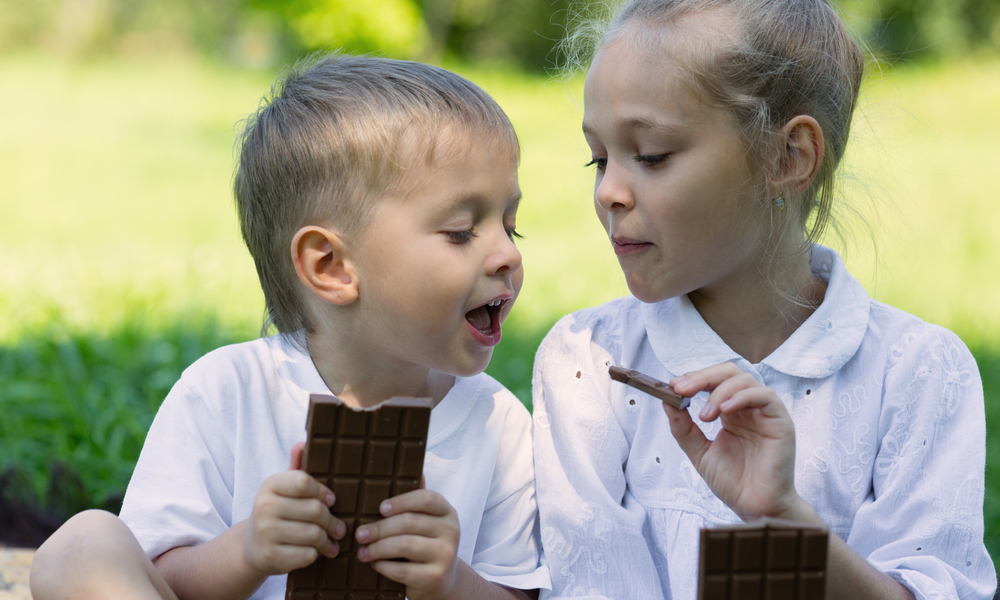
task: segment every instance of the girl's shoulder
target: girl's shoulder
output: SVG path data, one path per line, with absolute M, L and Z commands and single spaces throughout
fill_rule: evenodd
M 860 354 L 871 362 L 885 364 L 889 372 L 896 371 L 907 373 L 946 370 L 957 368 L 975 368 L 975 359 L 967 346 L 957 334 L 942 326 L 927 322 L 917 316 L 877 300 L 871 300 L 869 324 Z M 881 360 L 873 362 L 874 354 L 880 355 Z
M 604 304 L 579 310 L 562 317 L 552 328 L 545 337 L 539 350 L 549 347 L 568 345 L 577 345 L 588 342 L 595 342 L 605 347 L 609 343 L 620 346 L 624 342 L 633 337 L 646 335 L 641 312 L 641 302 L 633 296 L 629 295 L 608 302 Z

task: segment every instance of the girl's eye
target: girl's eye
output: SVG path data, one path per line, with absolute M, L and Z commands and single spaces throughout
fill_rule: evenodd
M 463 244 L 468 242 L 477 236 L 473 229 L 451 232 L 446 232 L 450 242 L 456 244 Z
M 523 236 L 516 231 L 514 227 L 505 228 L 507 235 L 511 240 L 518 239 L 523 239 Z
M 606 169 L 607 163 L 607 158 L 594 158 L 588 163 L 584 167 L 596 166 L 598 171 L 602 172 Z
M 635 161 L 650 167 L 656 166 L 663 162 L 668 158 L 669 154 L 662 154 L 660 155 L 638 155 L 635 157 Z

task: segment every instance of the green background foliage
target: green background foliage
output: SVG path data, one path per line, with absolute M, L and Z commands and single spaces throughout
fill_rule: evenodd
M 442 61 L 491 92 L 510 115 L 522 141 L 521 182 L 525 197 L 518 221 L 527 282 L 488 370 L 529 404 L 533 352 L 550 325 L 565 313 L 628 293 L 590 204 L 592 173 L 582 168 L 590 156 L 579 130 L 582 107 L 579 80 L 557 81 L 540 72 L 551 65 L 552 41 L 561 35 L 568 3 L 521 0 L 383 0 L 361 14 L 340 0 L 35 0 L 0 0 L 0 173 L 0 469 L 19 469 L 31 485 L 22 492 L 65 513 L 68 504 L 47 494 L 51 474 L 67 464 L 82 477 L 84 497 L 72 505 L 112 505 L 126 484 L 154 411 L 185 366 L 216 346 L 255 338 L 264 309 L 252 263 L 240 241 L 230 194 L 235 123 L 255 108 L 280 63 L 315 48 L 336 47 Z M 994 557 L 1000 555 L 1000 281 L 995 275 L 1000 248 L 995 231 L 1000 212 L 990 185 L 1000 158 L 1000 61 L 997 57 L 997 0 L 961 0 L 940 11 L 929 1 L 843 2 L 854 26 L 880 54 L 923 61 L 873 62 L 843 171 L 841 204 L 845 235 L 829 239 L 873 296 L 957 331 L 976 354 L 985 382 L 989 439 L 986 499 L 987 540 Z

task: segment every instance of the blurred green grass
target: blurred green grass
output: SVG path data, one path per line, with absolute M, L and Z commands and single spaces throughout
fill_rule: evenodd
M 256 337 L 264 307 L 251 260 L 240 242 L 230 192 L 235 122 L 252 111 L 272 80 L 273 72 L 235 70 L 191 59 L 141 63 L 123 59 L 70 63 L 25 54 L 0 59 L 0 229 L 0 467 L 17 464 L 28 471 L 37 494 L 43 494 L 53 460 L 68 463 L 80 472 L 93 504 L 105 503 L 124 487 L 153 413 L 184 366 L 216 346 Z M 987 538 L 993 556 L 1000 556 L 1000 378 L 1000 281 L 995 275 L 1000 244 L 994 233 L 1000 214 L 989 183 L 1000 161 L 1000 112 L 986 108 L 1000 106 L 1000 60 L 968 60 L 876 71 L 870 76 L 845 167 L 844 205 L 855 210 L 845 217 L 847 235 L 829 239 L 874 296 L 959 332 L 976 354 L 986 384 L 988 425 Z M 489 370 L 529 404 L 531 364 L 535 347 L 553 322 L 563 314 L 628 293 L 592 209 L 588 151 L 579 130 L 582 109 L 579 79 L 564 82 L 505 69 L 450 65 L 494 94 L 513 120 L 522 141 L 521 181 L 524 197 L 518 221 L 526 274 L 525 286 Z

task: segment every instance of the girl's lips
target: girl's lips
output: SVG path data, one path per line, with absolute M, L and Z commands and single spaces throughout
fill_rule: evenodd
M 649 242 L 645 242 L 628 238 L 621 238 L 613 237 L 611 240 L 616 255 L 621 256 L 634 254 L 640 252 L 653 245 Z

